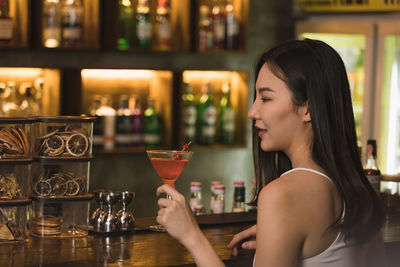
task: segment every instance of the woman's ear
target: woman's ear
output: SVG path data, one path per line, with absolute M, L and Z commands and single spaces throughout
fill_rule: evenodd
M 311 117 L 309 103 L 308 100 L 302 108 L 302 114 L 304 122 L 311 122 Z

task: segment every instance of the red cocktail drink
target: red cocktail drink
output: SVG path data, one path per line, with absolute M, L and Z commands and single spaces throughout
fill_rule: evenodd
M 150 158 L 150 160 L 153 166 L 157 173 L 161 178 L 164 184 L 166 184 L 173 185 L 177 178 L 178 178 L 185 167 L 189 160 L 190 159 L 176 159 L 153 157 L 155 158 Z
M 165 184 L 173 185 L 176 180 L 180 175 L 193 154 L 194 153 L 190 151 L 160 150 L 146 150 L 148 156 L 154 168 L 159 176 Z

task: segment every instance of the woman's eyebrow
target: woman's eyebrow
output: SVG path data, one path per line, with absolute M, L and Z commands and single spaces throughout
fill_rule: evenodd
M 261 87 L 263 88 L 259 88 L 257 89 L 259 93 L 265 92 L 266 91 L 274 93 L 276 93 L 276 91 L 268 87 Z

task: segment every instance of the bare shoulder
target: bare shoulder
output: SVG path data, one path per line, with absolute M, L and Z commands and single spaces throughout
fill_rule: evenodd
M 326 178 L 314 173 L 303 171 L 295 171 L 287 174 L 273 181 L 263 188 L 259 197 L 259 206 L 265 208 L 267 212 L 278 212 L 287 211 L 289 216 L 298 223 L 302 223 L 309 228 L 311 219 L 317 219 L 313 222 L 321 222 L 325 219 L 330 222 L 340 211 L 340 198 L 334 184 Z

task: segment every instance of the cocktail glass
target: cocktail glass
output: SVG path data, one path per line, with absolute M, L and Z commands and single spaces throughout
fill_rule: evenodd
M 193 154 L 193 152 L 189 151 L 164 150 L 163 150 L 146 150 L 147 154 L 154 168 L 159 176 L 162 180 L 164 184 L 168 184 L 174 187 L 174 184 L 177 179 L 178 178 Z M 167 195 L 167 198 L 171 199 L 171 196 Z

